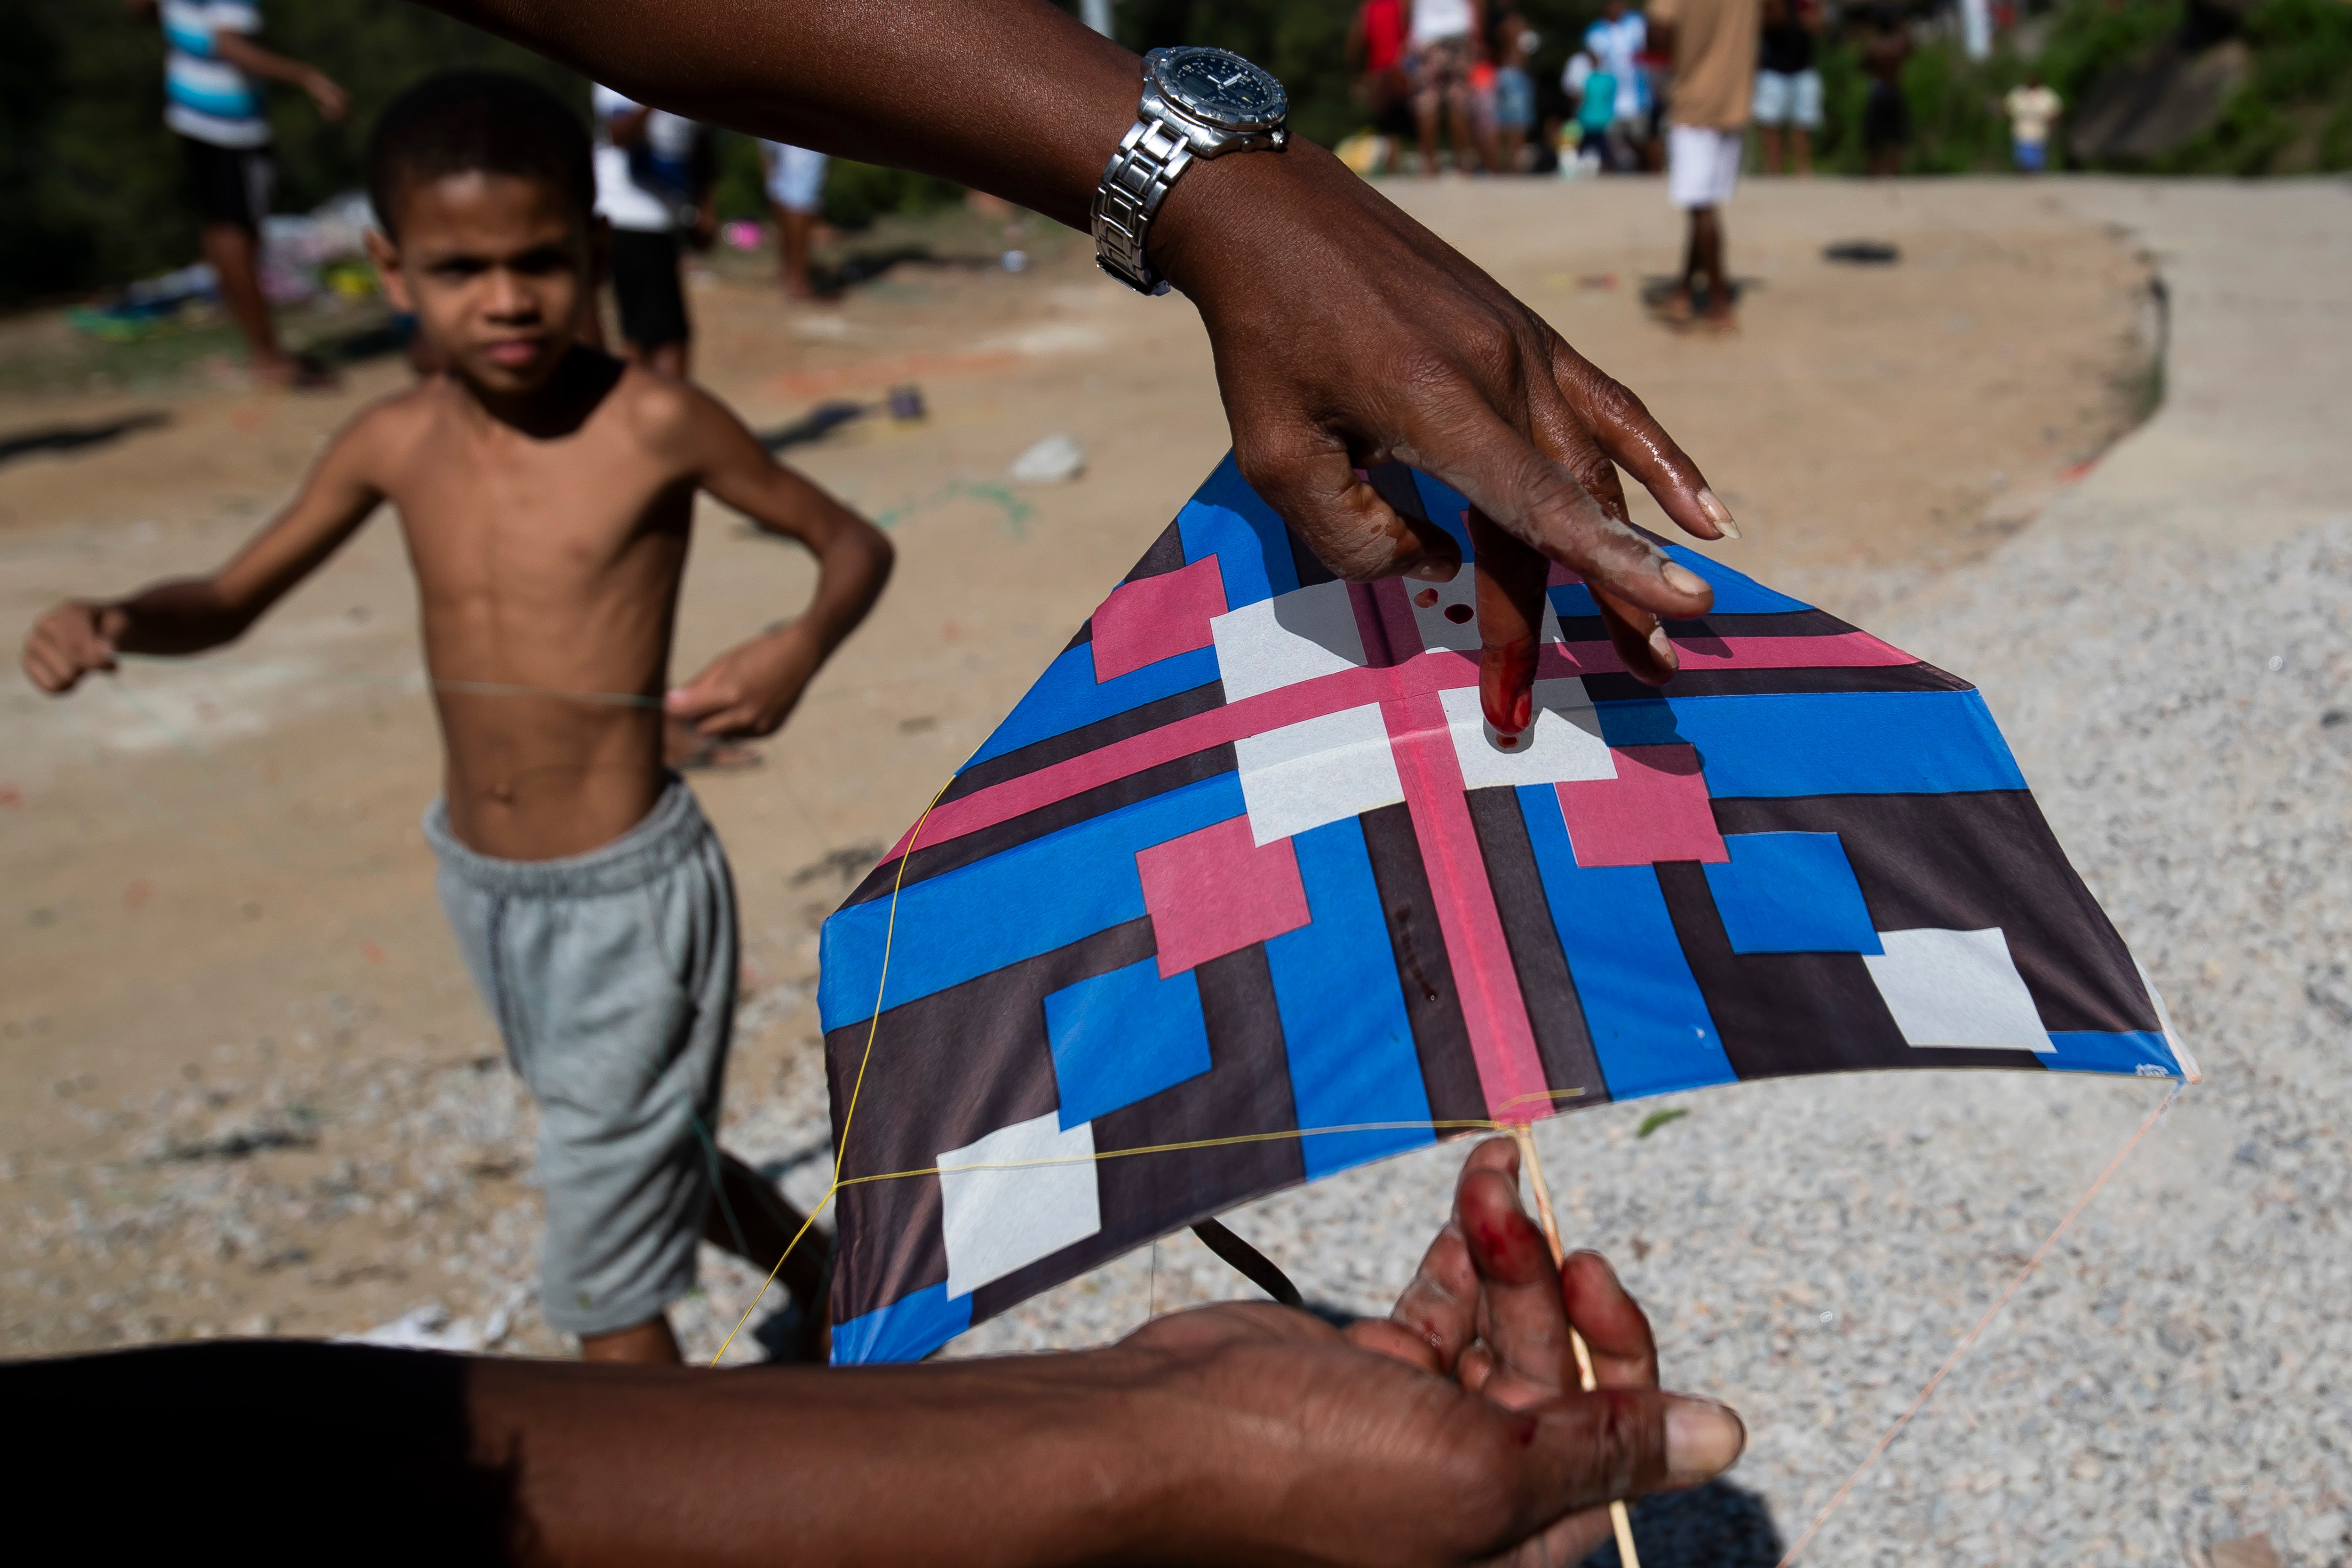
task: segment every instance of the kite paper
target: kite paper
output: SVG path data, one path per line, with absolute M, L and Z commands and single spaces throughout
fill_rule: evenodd
M 1976 1067 L 2195 1077 L 2151 987 L 2055 842 L 1979 693 L 1969 684 L 1682 546 L 1668 552 L 1715 588 L 1706 617 L 1669 625 L 1683 668 L 1663 689 L 1626 674 L 1582 582 L 1554 570 L 1529 731 L 1505 743 L 1482 719 L 1471 572 L 1448 584 L 1337 582 L 1226 458 L 900 844 L 824 925 L 820 1000 L 841 1169 L 833 1357 L 843 1363 L 917 1359 L 992 1314 L 1151 1239 L 1270 1192 L 1480 1126 L 1746 1079 L 1865 1068 Z M 1369 476 L 1394 507 L 1445 527 L 1471 556 L 1463 496 L 1395 465 Z

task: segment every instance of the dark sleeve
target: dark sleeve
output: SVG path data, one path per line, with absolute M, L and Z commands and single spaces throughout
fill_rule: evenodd
M 224 1342 L 0 1364 L 0 1402 L 14 1454 L 6 1468 L 21 1530 L 45 1513 L 107 1562 L 171 1562 L 214 1555 L 248 1564 L 477 1564 L 508 1561 L 511 1469 L 473 1462 L 465 1397 L 467 1362 L 453 1355 L 296 1342 Z

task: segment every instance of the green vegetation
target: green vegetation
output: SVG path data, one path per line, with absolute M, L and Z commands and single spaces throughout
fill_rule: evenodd
M 1639 1125 L 1635 1135 L 1637 1139 L 1645 1139 L 1660 1129 L 1688 1115 L 1688 1110 L 1682 1108 L 1670 1108 L 1654 1111 L 1645 1116 Z
M 2006 47 L 1987 62 L 1969 62 L 1954 37 L 1938 37 L 1915 52 L 1904 77 L 1915 124 L 1907 173 L 1948 174 L 2005 170 L 2010 166 L 2007 122 L 1999 100 L 2036 69 L 2073 109 L 2083 105 L 2103 76 L 2130 65 L 2182 30 L 2189 18 L 2186 0 L 2064 0 L 2058 9 L 2030 25 L 2041 44 L 2032 58 Z M 2258 174 L 2352 168 L 2352 0 L 2261 0 L 2242 25 L 2252 66 L 2210 132 L 2159 161 L 2148 172 Z M 1293 124 L 1301 134 L 1328 144 L 1360 127 L 1366 118 L 1350 96 L 1342 47 L 1356 0 L 1122 0 L 1116 12 L 1120 40 L 1139 48 L 1180 42 L 1215 43 L 1249 55 L 1282 78 L 1293 97 Z M 1817 165 L 1826 172 L 1859 174 L 1864 163 L 1859 131 L 1868 84 L 1860 66 L 1859 40 L 1832 25 L 1821 49 L 1828 123 L 1816 143 Z M 1600 13 L 1599 0 L 1521 0 L 1517 8 L 1546 39 L 1532 68 L 1546 111 L 1557 111 L 1559 75 L 1586 24 Z M 1864 7 L 1831 5 L 1852 18 Z
M 15 0 L 10 51 L 0 57 L 0 305 L 116 283 L 183 265 L 194 257 L 194 225 L 182 198 L 182 166 L 177 141 L 162 126 L 163 43 L 157 23 L 131 16 L 114 0 Z M 455 65 L 499 66 L 531 74 L 585 108 L 585 85 L 561 67 L 404 0 L 335 0 L 268 8 L 265 43 L 318 66 L 352 91 L 355 113 L 343 126 L 327 126 L 299 93 L 273 91 L 269 107 L 279 163 L 278 208 L 299 211 L 361 183 L 361 158 L 373 117 L 396 92 L 434 69 Z
M 183 204 L 178 147 L 161 124 L 163 44 L 155 23 L 128 16 L 114 0 L 16 0 L 9 50 L 0 57 L 0 307 L 97 289 L 185 263 L 194 254 L 193 224 Z M 270 5 L 266 42 L 320 66 L 352 90 L 357 107 L 350 124 L 326 126 L 299 93 L 273 92 L 282 210 L 301 210 L 359 183 L 360 157 L 373 116 L 400 88 L 436 68 L 457 64 L 501 65 L 543 79 L 584 108 L 584 85 L 564 69 L 405 0 L 311 0 Z M 1988 62 L 1968 62 L 1949 37 L 1921 47 L 1906 71 L 1916 131 L 1907 167 L 1922 174 L 2001 170 L 2009 161 L 2000 97 L 2034 68 L 2078 109 L 2102 79 L 2143 58 L 2184 29 L 2189 0 L 2068 0 L 2030 26 L 2041 41 L 2032 60 L 2007 47 Z M 2209 131 L 2150 164 L 2152 172 L 2256 174 L 2352 168 L 2352 0 L 2258 0 L 2240 26 L 2249 69 Z M 1120 39 L 1137 48 L 1183 41 L 1223 44 L 1250 55 L 1286 79 L 1299 134 L 1328 144 L 1360 127 L 1366 118 L 1351 94 L 1343 45 L 1357 0 L 1122 0 L 1116 14 Z M 827 192 L 827 216 L 841 227 L 860 227 L 887 213 L 920 211 L 955 200 L 957 188 L 942 180 L 837 162 Z M 1833 27 L 1821 55 L 1830 122 L 1819 140 L 1817 163 L 1828 173 L 1860 170 L 1859 121 L 1866 88 L 1854 46 Z M 1521 0 L 1518 8 L 1546 39 L 1532 68 L 1546 112 L 1559 110 L 1558 76 L 1599 0 Z M 731 135 L 721 140 L 719 207 L 730 218 L 764 213 L 755 147 Z
M 1956 39 L 1940 39 L 1915 52 L 1904 74 L 1915 127 L 1906 171 L 1919 174 L 1989 172 L 2009 167 L 2008 128 L 2000 100 L 2032 71 L 2041 74 L 2074 112 L 2090 101 L 2103 78 L 2142 60 L 2185 28 L 2189 19 L 2185 0 L 2072 0 L 2050 18 L 2039 50 L 2030 58 L 2007 46 L 1983 63 L 1967 61 Z M 2126 168 L 2131 172 L 2263 175 L 2352 168 L 2352 4 L 2345 0 L 2264 0 L 2245 17 L 2241 32 L 2251 67 L 2209 130 L 2159 159 Z M 1822 62 L 1830 123 L 1817 145 L 1817 165 L 1830 172 L 1860 173 L 1864 161 L 1858 131 L 1867 87 L 1855 45 L 1834 37 L 1825 44 Z

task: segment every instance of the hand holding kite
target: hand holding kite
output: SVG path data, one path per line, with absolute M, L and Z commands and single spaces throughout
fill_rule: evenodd
M 1392 507 L 1360 472 L 1393 458 L 1441 479 L 1472 501 L 1483 653 L 1485 713 L 1504 732 L 1526 731 L 1548 568 L 1556 562 L 1587 580 L 1627 670 L 1653 685 L 1671 678 L 1678 665 L 1660 620 L 1704 616 L 1713 601 L 1708 584 L 1631 526 L 1617 467 L 1633 474 L 1680 527 L 1703 540 L 1736 535 L 1736 526 L 1695 465 L 1630 391 L 1583 359 L 1531 310 L 1320 149 L 1297 142 L 1280 159 L 1223 159 L 1174 189 L 1161 221 L 1155 260 L 1199 306 L 1210 331 L 1241 473 L 1336 574 L 1360 583 L 1400 574 L 1447 581 L 1462 558 L 1454 541 Z
M 1517 1201 L 1517 1155 L 1508 1140 L 1491 1140 L 1472 1152 L 1456 1191 L 1454 1211 L 1388 1320 L 1364 1320 L 1341 1331 L 1285 1308 L 1229 1305 L 1171 1315 L 1147 1325 L 1109 1355 L 1146 1352 L 1161 1364 L 1144 1384 L 1202 1416 L 1211 1428 L 1186 1435 L 1185 1452 L 1234 1456 L 1216 1520 L 1174 1521 L 1162 1542 L 1204 1527 L 1203 1558 L 1256 1561 L 1311 1540 L 1319 1556 L 1354 1563 L 1578 1563 L 1610 1532 L 1609 1500 L 1700 1484 L 1730 1467 L 1745 1447 L 1738 1417 L 1716 1403 L 1658 1393 L 1654 1348 L 1645 1318 L 1597 1254 L 1575 1254 L 1564 1276 Z M 1568 1341 L 1570 1321 L 1586 1335 L 1601 1372 L 1601 1392 L 1580 1394 Z M 1271 1447 L 1236 1436 L 1235 1427 L 1284 1434 Z

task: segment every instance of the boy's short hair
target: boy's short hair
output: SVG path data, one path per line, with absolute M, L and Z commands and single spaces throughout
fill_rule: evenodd
M 383 110 L 372 134 L 367 163 L 368 192 L 378 221 L 386 236 L 396 239 L 396 203 L 414 186 L 455 174 L 484 172 L 543 182 L 563 194 L 584 226 L 594 208 L 591 142 L 579 118 L 549 90 L 519 75 L 496 70 L 465 69 L 435 74 L 404 91 Z

